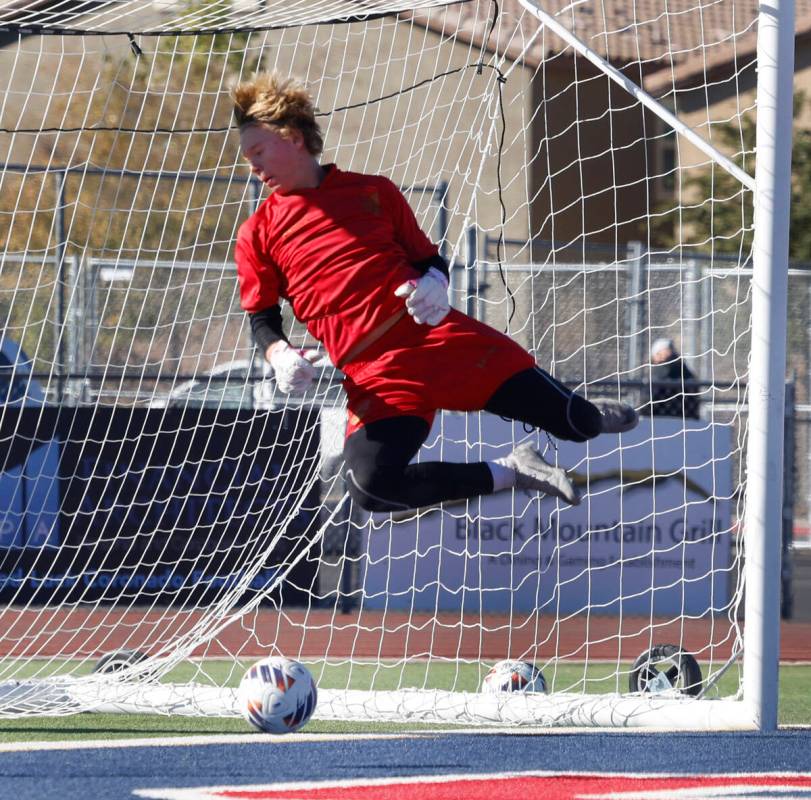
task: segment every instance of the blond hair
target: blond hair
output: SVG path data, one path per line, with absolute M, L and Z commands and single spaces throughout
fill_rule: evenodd
M 303 84 L 292 78 L 286 78 L 277 72 L 255 75 L 253 80 L 242 82 L 233 87 L 231 94 L 233 102 L 233 112 L 236 123 L 240 128 L 254 124 L 273 125 L 283 135 L 294 129 L 302 134 L 305 146 L 312 155 L 319 155 L 323 149 L 323 139 L 319 126 L 315 119 L 315 107 L 309 94 Z

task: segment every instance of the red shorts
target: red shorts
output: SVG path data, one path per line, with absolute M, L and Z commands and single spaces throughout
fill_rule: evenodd
M 423 417 L 430 425 L 438 409 L 465 411 L 481 410 L 504 381 L 517 373 L 535 366 L 534 358 L 509 337 L 453 309 L 438 326 L 417 325 L 407 314 L 388 331 L 360 354 L 359 358 L 342 367 L 346 377 L 343 383 L 348 399 L 347 437 L 366 424 L 389 417 L 409 415 Z

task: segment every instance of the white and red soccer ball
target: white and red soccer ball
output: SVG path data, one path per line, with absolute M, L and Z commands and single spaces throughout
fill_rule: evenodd
M 271 656 L 263 659 L 249 668 L 241 680 L 238 692 L 239 707 L 246 720 L 260 731 L 278 734 L 290 733 L 300 729 L 311 717 L 317 702 L 317 689 L 312 676 L 305 666 L 294 660 L 279 656 Z
M 493 666 L 483 679 L 481 690 L 484 693 L 494 694 L 504 692 L 546 693 L 547 689 L 544 677 L 540 669 L 524 661 L 507 659 L 500 661 Z

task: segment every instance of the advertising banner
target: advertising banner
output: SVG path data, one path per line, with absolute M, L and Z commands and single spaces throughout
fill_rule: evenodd
M 249 587 L 249 594 L 269 586 L 318 513 L 320 505 L 318 480 L 306 485 L 319 463 L 318 414 L 313 410 L 259 411 L 201 408 L 53 407 L 5 406 L 0 421 L 4 455 L 0 460 L 0 603 L 43 603 L 77 602 L 205 603 L 239 581 L 247 564 L 254 563 L 276 536 L 279 540 Z M 300 591 L 292 585 L 309 588 L 315 577 L 314 560 L 302 559 L 283 588 L 286 602 L 295 602 Z M 300 507 L 292 523 L 282 530 L 279 524 Z
M 362 519 L 365 607 L 432 611 L 466 609 L 499 612 L 545 610 L 558 615 L 588 609 L 595 614 L 700 614 L 726 606 L 731 565 L 731 492 L 732 460 L 730 427 L 703 422 L 644 417 L 635 431 L 622 435 L 604 435 L 586 444 L 551 441 L 542 433 L 539 440 L 547 449 L 546 458 L 567 467 L 585 498 L 577 508 L 535 493 L 509 491 L 416 514 L 402 514 L 394 524 L 386 524 L 386 515 L 375 514 Z M 530 438 L 522 426 L 483 413 L 472 430 L 470 417 L 447 413 L 438 418 L 420 460 L 489 460 L 508 453 L 515 444 Z M 488 445 L 468 446 L 472 436 Z

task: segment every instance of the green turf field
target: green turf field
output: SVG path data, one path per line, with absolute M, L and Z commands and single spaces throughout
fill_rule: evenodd
M 64 717 L 0 718 L 0 742 L 41 741 L 158 736 L 183 736 L 197 734 L 226 734 L 249 733 L 252 729 L 240 719 L 218 718 L 198 718 L 152 715 L 80 714 Z M 473 690 L 479 685 L 481 668 L 477 665 L 458 665 L 416 662 L 403 665 L 354 664 L 350 665 L 333 665 L 309 664 L 321 688 L 364 688 L 387 689 L 405 685 L 444 689 Z M 783 665 L 780 672 L 780 724 L 811 725 L 811 665 Z M 547 681 L 558 691 L 611 692 L 617 685 L 614 664 L 595 664 L 585 670 L 582 664 L 563 663 L 545 670 Z M 190 679 L 217 684 L 236 685 L 243 670 L 226 661 L 178 666 L 167 678 L 178 683 Z M 314 733 L 396 732 L 418 728 L 434 730 L 450 726 L 380 723 L 348 723 L 313 721 L 304 730 Z M 77 672 L 76 666 L 28 663 L 27 671 L 39 677 L 58 672 Z M 720 695 L 730 694 L 737 681 L 737 675 L 729 674 L 721 682 Z M 624 684 L 618 690 L 628 690 Z M 628 680 L 623 672 L 622 682 Z

